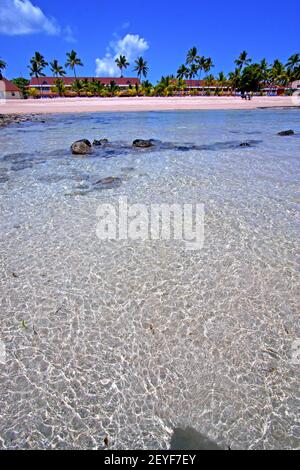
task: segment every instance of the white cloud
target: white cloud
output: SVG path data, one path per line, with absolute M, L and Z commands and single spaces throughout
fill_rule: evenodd
M 96 59 L 96 76 L 104 76 L 106 75 L 111 77 L 115 76 L 119 76 L 120 71 L 119 70 L 115 63 L 115 59 L 121 54 L 126 56 L 128 62 L 132 63 L 132 61 L 149 49 L 149 45 L 146 40 L 138 35 L 130 34 L 126 34 L 123 38 L 109 44 L 107 51 L 104 57 Z
M 76 43 L 77 41 L 74 35 L 72 28 L 70 26 L 66 26 L 63 30 L 63 34 L 65 41 L 66 41 L 70 43 Z
M 37 33 L 44 33 L 48 35 L 56 36 L 62 34 L 65 40 L 69 42 L 74 42 L 73 32 L 69 26 L 62 28 L 54 18 L 46 16 L 42 10 L 37 6 L 33 5 L 30 0 L 0 0 L 0 34 L 11 35 L 27 35 Z

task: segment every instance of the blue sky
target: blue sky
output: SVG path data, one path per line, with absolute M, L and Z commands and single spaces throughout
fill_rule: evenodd
M 246 49 L 254 60 L 259 60 L 264 57 L 269 61 L 278 58 L 285 62 L 288 56 L 300 51 L 300 2 L 285 3 L 274 0 L 245 2 L 235 1 L 189 1 L 175 0 L 171 1 L 151 0 L 108 1 L 96 0 L 80 1 L 68 0 L 0 0 L 0 57 L 8 63 L 6 74 L 9 78 L 17 76 L 28 76 L 27 64 L 36 50 L 40 52 L 50 61 L 55 58 L 65 64 L 65 51 L 76 50 L 84 63 L 84 68 L 77 72 L 83 76 L 106 76 L 114 74 L 114 56 L 120 52 L 126 53 L 132 61 L 140 54 L 148 60 L 150 69 L 148 78 L 154 82 L 162 75 L 174 73 L 184 61 L 188 49 L 195 45 L 198 49 L 199 54 L 212 57 L 215 67 L 211 72 L 216 73 L 222 70 L 226 73 L 233 68 L 233 62 L 242 50 Z M 130 68 L 126 73 L 127 76 L 134 75 Z

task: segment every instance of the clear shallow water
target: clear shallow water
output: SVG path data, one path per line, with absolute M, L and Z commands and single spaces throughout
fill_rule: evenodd
M 214 111 L 50 116 L 45 124 L 33 123 L 0 130 L 1 258 L 0 286 L 1 292 L 0 339 L 6 346 L 6 364 L 0 364 L 0 448 L 104 448 L 103 439 L 108 436 L 111 449 L 165 449 L 169 447 L 173 428 L 190 426 L 224 446 L 235 448 L 300 448 L 299 404 L 299 365 L 292 365 L 291 354 L 292 344 L 300 336 L 299 313 L 299 263 L 298 259 L 300 136 L 278 137 L 277 131 L 292 128 L 300 133 L 300 112 L 296 110 L 260 110 L 256 111 Z M 127 195 L 130 203 L 201 202 L 205 204 L 205 245 L 202 251 L 188 252 L 180 242 L 100 242 L 96 236 L 96 209 L 101 202 L 117 202 L 121 195 Z M 106 137 L 115 144 L 104 151 L 99 148 L 91 158 L 73 158 L 68 148 L 75 139 Z M 127 146 L 136 138 L 154 138 L 166 143 L 151 151 L 133 151 Z M 120 187 L 100 191 L 94 190 L 93 182 L 111 175 L 122 179 Z M 254 141 L 251 148 L 239 148 L 239 142 Z

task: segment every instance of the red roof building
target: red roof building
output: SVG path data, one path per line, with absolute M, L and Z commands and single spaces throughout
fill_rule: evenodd
M 125 77 L 121 78 L 107 77 L 79 77 L 76 79 L 73 77 L 58 77 L 63 81 L 65 86 L 71 86 L 75 80 L 86 81 L 90 82 L 95 81 L 101 82 L 104 85 L 109 85 L 113 81 L 117 86 L 127 88 L 130 86 L 134 86 L 140 83 L 140 80 L 137 78 L 129 78 Z M 42 77 L 38 79 L 34 77 L 30 82 L 30 87 L 50 87 L 54 86 L 57 79 L 57 77 Z
M 0 80 L 0 95 L 5 99 L 20 99 L 21 97 L 21 92 L 19 88 L 12 82 L 3 77 Z

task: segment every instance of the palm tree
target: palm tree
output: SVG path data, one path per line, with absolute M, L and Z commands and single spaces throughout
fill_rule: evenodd
M 300 54 L 298 53 L 296 53 L 289 57 L 288 61 L 286 65 L 289 78 L 289 81 L 292 82 L 299 79 L 300 61 Z
M 209 75 L 204 78 L 205 86 L 209 88 L 209 87 L 213 85 L 215 80 L 214 76 L 211 74 Z M 210 90 L 207 90 L 207 93 L 210 93 Z
M 130 65 L 125 56 L 124 55 L 120 55 L 119 57 L 115 59 L 115 63 L 116 63 L 118 68 L 120 69 L 121 73 L 121 78 L 123 78 L 123 69 L 125 69 Z
M 83 89 L 83 84 L 81 80 L 79 80 L 76 78 L 72 84 L 71 87 L 74 92 L 75 92 L 79 97 Z
M 261 72 L 262 83 L 264 87 L 268 81 L 270 76 L 268 63 L 267 62 L 265 58 L 263 58 L 259 64 L 260 74 Z
M 144 94 L 149 96 L 152 92 L 153 88 L 153 86 L 149 80 L 145 80 L 142 84 L 142 88 L 141 86 L 142 91 Z
M 62 66 L 60 66 L 60 65 L 56 59 L 50 63 L 50 67 L 54 77 L 62 77 L 66 75 L 66 73 Z
M 198 55 L 198 52 L 196 47 L 194 46 L 188 51 L 186 60 L 186 64 L 190 65 L 195 63 L 197 59 Z
M 190 79 L 194 79 L 198 74 L 199 70 L 199 65 L 198 65 L 194 63 L 193 63 L 190 68 L 189 71 L 189 77 Z
M 174 83 L 175 81 L 174 76 L 170 75 L 172 76 L 163 76 L 155 88 L 156 94 L 160 96 L 172 96 L 174 91 Z
M 279 85 L 286 85 L 288 81 L 288 75 L 284 65 L 277 59 L 276 59 L 273 64 L 270 72 L 270 76 L 272 79 L 274 84 Z
M 65 65 L 68 68 L 72 69 L 74 72 L 75 79 L 77 78 L 76 73 L 76 66 L 83 66 L 83 64 L 81 60 L 77 55 L 77 51 L 76 53 L 73 49 L 70 53 L 67 53 L 67 61 Z
M 40 89 L 40 93 L 42 96 L 42 89 L 40 85 L 40 80 L 39 82 L 40 77 L 44 77 L 45 75 L 43 72 L 44 68 L 49 65 L 48 64 L 45 60 L 43 56 L 43 55 L 38 52 L 35 52 L 35 54 L 30 61 L 30 67 L 29 65 L 30 72 L 30 76 L 33 77 L 33 76 L 37 78 L 38 84 Z
M 218 84 L 221 88 L 222 93 L 223 91 L 224 85 L 226 84 L 227 80 L 226 75 L 221 71 L 218 76 L 217 80 Z
M 235 92 L 239 87 L 241 78 L 241 72 L 240 68 L 236 68 L 234 71 L 229 73 L 229 81 L 231 89 L 231 90 Z
M 296 53 L 289 57 L 288 61 L 286 65 L 288 71 L 294 71 L 294 70 L 300 63 L 300 54 L 298 53 Z
M 197 78 L 201 79 L 201 71 L 204 70 L 206 64 L 206 60 L 204 56 L 197 56 L 196 61 L 197 66 L 199 74 L 199 77 Z
M 189 70 L 184 64 L 180 66 L 177 71 L 177 78 L 181 79 L 185 79 L 188 78 L 189 74 Z
M 242 70 L 242 68 L 250 64 L 252 59 L 248 58 L 248 53 L 246 51 L 242 51 L 238 59 L 235 60 L 235 64 Z
M 203 69 L 205 73 L 208 73 L 214 66 L 214 65 L 211 58 L 209 56 L 207 59 L 206 57 L 203 65 Z
M 64 96 L 66 90 L 65 87 L 64 82 L 61 78 L 57 78 L 54 83 L 54 87 L 53 88 L 56 93 L 61 97 Z
M 3 71 L 5 70 L 7 66 L 6 62 L 0 59 L 0 79 L 2 80 L 3 77 L 2 72 Z
M 136 67 L 135 65 L 134 71 L 136 71 L 139 79 L 141 80 L 141 78 L 143 75 L 145 79 L 146 77 L 149 69 L 147 63 L 142 57 L 138 57 L 135 61 Z
M 107 88 L 111 94 L 113 97 L 118 90 L 119 92 L 119 88 L 114 80 L 112 80 L 108 86 Z

